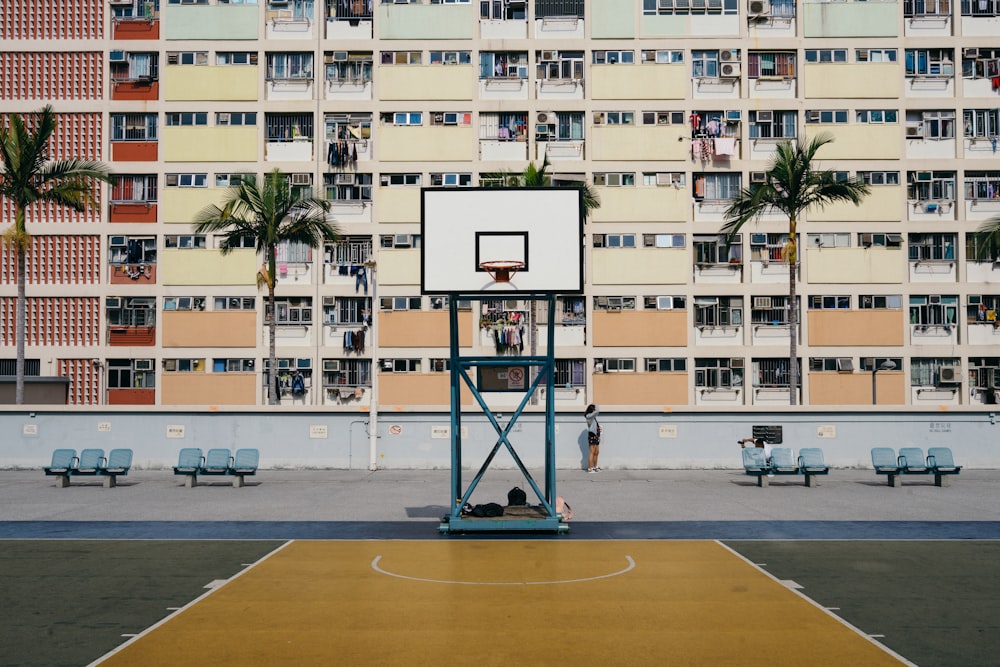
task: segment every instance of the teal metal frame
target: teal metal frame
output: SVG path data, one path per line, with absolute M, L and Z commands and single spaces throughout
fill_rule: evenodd
M 569 531 L 568 524 L 561 522 L 556 510 L 554 375 L 555 295 L 519 294 L 518 298 L 547 301 L 548 306 L 546 355 L 516 357 L 516 364 L 540 370 L 528 385 L 520 402 L 506 426 L 501 426 L 467 371 L 476 366 L 511 366 L 511 358 L 461 356 L 458 337 L 458 300 L 481 297 L 467 297 L 454 293 L 449 295 L 451 439 L 451 493 L 449 514 L 443 518 L 439 528 L 441 533 L 480 532 L 531 532 L 535 531 L 565 533 Z M 489 518 L 463 516 L 462 509 L 468 502 L 501 447 L 505 447 L 524 476 L 526 481 L 539 500 L 537 517 L 514 516 Z M 496 442 L 468 486 L 464 487 L 462 473 L 461 388 L 464 382 L 498 435 Z M 525 466 L 509 437 L 534 392 L 544 380 L 545 385 L 544 472 L 544 489 L 540 488 Z

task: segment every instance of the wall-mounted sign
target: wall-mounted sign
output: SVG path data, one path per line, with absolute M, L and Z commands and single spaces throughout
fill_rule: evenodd
M 312 424 L 309 428 L 309 439 L 328 439 L 328 426 L 325 424 Z
M 817 438 L 836 438 L 836 425 L 819 425 L 816 432 Z
M 181 439 L 185 438 L 185 425 L 166 425 L 166 437 L 169 439 Z
M 677 438 L 678 432 L 677 425 L 671 424 L 661 424 L 658 429 L 658 437 L 662 439 L 672 439 Z
M 111 422 L 104 421 L 97 424 L 97 432 L 111 432 L 112 429 Z

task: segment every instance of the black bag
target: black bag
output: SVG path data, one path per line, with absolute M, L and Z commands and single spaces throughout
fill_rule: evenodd
M 479 504 L 474 507 L 472 511 L 472 515 L 481 518 L 502 516 L 504 513 L 503 507 L 497 503 L 491 502 L 492 503 Z
M 526 498 L 527 500 L 526 492 L 518 487 L 513 487 L 508 493 L 508 506 L 522 506 L 526 505 Z

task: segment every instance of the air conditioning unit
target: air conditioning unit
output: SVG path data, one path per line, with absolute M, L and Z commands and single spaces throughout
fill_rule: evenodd
M 393 244 L 394 247 L 412 247 L 412 236 L 408 234 L 395 234 Z
M 593 119 L 593 125 L 603 125 L 605 117 L 604 113 L 600 112 L 595 112 Z
M 656 306 L 658 310 L 673 310 L 673 296 L 658 296 L 656 299 Z
M 269 0 L 269 4 L 273 6 L 284 6 L 288 5 L 288 0 Z
M 290 177 L 290 183 L 294 186 L 308 186 L 312 185 L 312 174 L 308 173 L 293 173 Z
M 922 138 L 924 128 L 922 124 L 917 125 L 910 125 L 906 126 L 905 136 L 908 138 Z
M 106 300 L 106 309 L 117 309 L 121 308 L 121 297 L 107 297 Z
M 339 372 L 341 368 L 340 360 L 324 360 L 323 365 L 323 370 L 327 372 Z
M 109 53 L 109 62 L 127 62 L 127 57 L 125 51 L 121 50 L 114 50 Z
M 849 358 L 837 358 L 836 365 L 838 372 L 845 373 L 852 373 L 854 369 L 853 364 L 853 359 Z
M 751 233 L 750 240 L 751 245 L 767 245 L 767 235 L 764 233 Z
M 133 0 L 110 0 L 110 4 L 113 6 L 129 6 L 133 4 Z
M 757 111 L 756 116 L 757 122 L 762 123 L 769 123 L 773 122 L 773 111 Z
M 950 365 L 946 366 L 941 366 L 939 376 L 940 383 L 947 383 L 952 384 L 961 382 L 961 368 L 958 366 L 953 366 Z
M 731 358 L 730 363 L 730 368 L 734 369 L 737 368 L 744 368 L 744 358 Z
M 557 114 L 553 111 L 539 111 L 536 116 L 536 122 L 540 124 L 546 124 L 544 125 L 552 124 L 556 123 L 557 119 Z
M 724 49 L 720 51 L 720 60 L 723 62 L 740 62 L 740 49 Z
M 334 183 L 337 185 L 353 185 L 355 182 L 355 175 L 352 173 L 337 173 L 334 177 Z
M 764 15 L 769 14 L 771 10 L 769 0 L 751 0 L 748 4 L 748 13 L 751 15 Z
M 126 236 L 111 236 L 109 239 L 109 243 L 110 247 L 124 247 L 127 245 Z
M 767 179 L 767 173 L 762 171 L 751 171 L 749 179 L 751 183 L 765 183 Z
M 967 47 L 968 48 L 963 48 L 962 53 L 964 58 L 968 58 L 972 59 L 979 58 L 980 54 L 979 49 L 975 48 Z
M 821 118 L 821 112 L 813 110 L 807 112 L 807 122 L 819 122 Z
M 142 359 L 140 360 L 136 360 L 133 362 L 134 370 L 139 371 L 151 371 L 153 368 L 153 359 Z
M 349 57 L 348 52 L 344 51 L 332 52 L 332 60 L 335 62 L 344 62 L 348 61 Z
M 217 125 L 229 125 L 231 118 L 231 114 L 227 112 L 221 112 L 217 114 Z
M 507 55 L 507 61 L 508 65 L 516 65 L 520 62 L 518 54 L 513 53 Z
M 433 117 L 433 122 L 440 124 L 444 123 L 444 114 L 434 114 Z
M 172 371 L 170 372 L 176 371 L 177 367 L 177 359 L 163 359 L 163 367 L 165 371 Z
M 541 58 L 542 61 L 553 61 L 558 60 L 558 50 L 545 50 L 547 51 L 542 51 Z
M 720 67 L 720 78 L 739 78 L 741 74 L 741 70 L 739 64 L 729 63 L 723 63 Z
M 758 296 L 753 298 L 753 308 L 758 309 L 768 309 L 772 308 L 772 301 L 771 297 L 766 296 L 762 297 Z
M 660 172 L 656 174 L 656 184 L 659 186 L 664 186 L 671 185 L 674 181 L 671 173 L 664 172 Z
M 726 112 L 725 116 L 727 122 L 739 122 L 741 119 L 741 110 L 730 110 Z

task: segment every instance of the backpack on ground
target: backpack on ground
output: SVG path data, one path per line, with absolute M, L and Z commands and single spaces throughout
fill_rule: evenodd
M 526 505 L 527 496 L 525 491 L 516 486 L 508 492 L 508 506 L 522 506 Z

